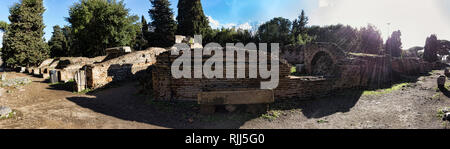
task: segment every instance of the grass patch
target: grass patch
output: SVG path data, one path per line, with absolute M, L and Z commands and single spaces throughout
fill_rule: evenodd
M 291 67 L 291 74 L 295 74 L 297 72 L 296 67 Z
M 322 120 L 318 120 L 317 123 L 321 124 L 326 123 L 330 122 L 329 121 L 321 119 Z
M 19 113 L 18 111 L 13 109 L 12 112 L 5 116 L 0 117 L 0 120 L 8 119 L 16 117 Z
M 280 110 L 272 110 L 268 112 L 265 114 L 261 115 L 261 118 L 269 120 L 274 120 L 278 118 L 279 118 L 282 113 Z
M 92 90 L 88 88 L 84 90 L 83 90 L 80 92 L 78 92 L 74 91 L 73 93 L 81 94 L 85 94 L 91 92 Z
M 440 93 L 437 93 L 433 95 L 432 98 L 434 100 L 440 99 Z
M 437 116 L 439 118 L 443 118 L 445 114 L 446 110 L 446 109 L 449 110 L 450 108 L 450 107 L 446 107 L 448 108 L 444 108 L 438 110 L 437 113 L 436 117 Z
M 396 84 L 391 87 L 392 88 L 382 89 L 370 91 L 365 91 L 364 90 L 363 95 L 375 95 L 386 94 L 396 90 L 398 90 L 408 85 L 410 83 L 399 83 L 401 84 Z

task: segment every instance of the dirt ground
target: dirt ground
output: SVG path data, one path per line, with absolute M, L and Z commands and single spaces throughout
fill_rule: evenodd
M 450 106 L 449 95 L 436 90 L 436 79 L 443 71 L 435 71 L 429 76 L 423 76 L 397 90 L 379 94 L 366 94 L 362 91 L 353 90 L 343 91 L 331 97 L 308 100 L 289 100 L 279 101 L 271 106 L 271 111 L 267 114 L 250 114 L 243 112 L 227 113 L 222 111 L 210 116 L 198 114 L 199 109 L 195 102 L 152 102 L 151 97 L 139 94 L 139 84 L 135 82 L 120 83 L 109 88 L 85 94 L 75 93 L 58 85 L 46 83 L 43 79 L 20 73 L 7 72 L 7 78 L 20 77 L 28 77 L 34 82 L 17 88 L 5 87 L 0 89 L 0 105 L 11 107 L 16 113 L 15 117 L 0 120 L 0 129 L 40 128 L 47 129 L 59 128 L 66 129 L 79 128 L 98 129 L 133 129 L 137 128 L 152 129 L 179 128 L 221 128 L 242 129 L 302 128 L 306 129 L 313 128 L 370 128 L 394 129 L 401 128 L 411 129 L 422 128 L 440 129 L 450 128 L 450 124 L 441 120 L 437 115 L 439 109 Z

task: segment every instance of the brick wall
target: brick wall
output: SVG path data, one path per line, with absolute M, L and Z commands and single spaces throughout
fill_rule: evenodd
M 232 79 L 218 78 L 209 79 L 205 78 L 201 79 L 191 78 L 192 79 L 186 78 L 176 79 L 172 77 L 170 66 L 175 59 L 179 57 L 170 55 L 170 51 L 158 55 L 157 62 L 152 72 L 153 93 L 155 98 L 159 100 L 168 100 L 172 99 L 177 100 L 196 100 L 198 93 L 208 91 L 236 91 L 260 89 L 260 85 L 261 81 L 269 81 L 259 78 Z M 276 99 L 299 98 L 305 98 L 322 95 L 327 95 L 332 89 L 333 79 L 329 79 L 318 77 L 294 77 L 290 76 L 291 65 L 284 60 L 280 60 L 279 66 L 280 76 L 279 85 L 274 91 Z M 211 56 L 203 56 L 203 63 Z M 246 75 L 248 75 L 248 60 L 247 58 Z M 225 67 L 225 59 L 226 55 L 224 53 L 224 65 Z M 237 71 L 237 67 L 234 72 L 236 77 Z M 195 70 L 191 70 L 192 76 Z M 226 73 L 226 69 L 224 68 L 224 74 Z

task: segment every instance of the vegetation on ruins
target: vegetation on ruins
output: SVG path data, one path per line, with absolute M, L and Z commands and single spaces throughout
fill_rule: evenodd
M 7 31 L 3 42 L 2 53 L 2 58 L 6 63 L 7 66 L 35 66 L 37 65 L 49 56 L 49 49 L 43 38 L 45 26 L 43 22 L 43 14 L 45 10 L 43 4 L 43 0 L 22 0 L 21 3 L 17 3 L 10 8 L 10 14 L 9 19 L 11 23 L 10 25 L 5 25 L 5 23 L 2 23 L 2 28 L 6 28 L 6 26 L 9 26 Z
M 69 43 L 65 35 L 63 29 L 59 26 L 57 25 L 53 27 L 53 34 L 51 38 L 48 43 L 48 44 L 50 48 L 50 56 L 53 57 L 60 57 L 69 56 Z
M 400 57 L 402 54 L 402 49 L 401 34 L 400 30 L 396 31 L 394 31 L 391 36 L 387 39 L 385 47 L 386 52 L 390 53 L 392 57 Z
M 70 9 L 67 21 L 71 24 L 73 37 L 74 37 L 71 51 L 78 56 L 94 57 L 97 56 L 105 55 L 105 49 L 110 47 L 125 46 L 131 45 L 136 38 L 137 30 L 141 29 L 138 23 L 136 23 L 139 17 L 129 15 L 129 9 L 126 9 L 123 1 L 109 0 L 80 0 L 79 2 L 74 4 Z
M 151 23 L 151 25 L 154 29 L 155 30 L 149 34 L 151 35 L 147 37 L 147 41 L 149 41 L 149 45 L 152 47 L 169 47 L 173 45 L 174 44 L 175 36 L 177 25 L 175 21 L 173 16 L 174 16 L 171 8 L 169 8 L 170 4 L 168 0 L 150 0 L 150 1 L 153 6 L 153 8 L 149 10 L 150 17 L 154 20 Z
M 424 60 L 430 62 L 434 62 L 438 60 L 437 53 L 437 51 L 439 47 L 439 41 L 437 39 L 436 34 L 435 36 L 434 34 L 429 37 L 427 37 L 426 42 L 424 49 L 424 53 L 423 58 Z
M 177 19 L 176 17 L 178 23 L 177 34 L 182 35 L 194 37 L 192 36 L 196 35 L 201 35 L 206 36 L 211 30 L 208 19 L 206 16 L 203 11 L 202 5 L 200 0 L 179 0 L 178 5 L 178 14 Z

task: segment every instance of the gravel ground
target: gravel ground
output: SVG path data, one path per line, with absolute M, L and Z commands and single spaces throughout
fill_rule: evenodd
M 305 101 L 293 100 L 279 101 L 271 106 L 271 110 L 268 114 L 258 115 L 242 113 L 228 113 L 221 111 L 211 116 L 198 115 L 198 107 L 195 103 L 187 102 L 168 103 L 164 102 L 151 102 L 150 97 L 138 94 L 138 84 L 134 82 L 128 82 L 92 93 L 82 94 L 73 93 L 67 89 L 45 83 L 43 79 L 32 77 L 22 73 L 7 72 L 8 79 L 15 78 L 29 78 L 33 82 L 16 87 L 0 87 L 0 105 L 11 107 L 17 114 L 12 118 L 0 120 L 0 128 L 61 128 L 65 129 L 78 128 L 122 128 L 127 129 L 142 128 L 146 129 L 175 128 L 229 128 L 234 129 L 239 128 L 250 129 L 259 128 L 263 129 L 296 128 L 306 129 L 315 128 L 327 128 L 376 129 L 393 129 L 402 128 L 411 129 L 424 128 L 437 129 L 450 128 L 450 124 L 441 120 L 437 115 L 439 109 L 450 107 L 449 95 L 436 90 L 436 79 L 444 71 L 434 71 L 432 75 L 420 77 L 415 81 L 403 86 L 399 89 L 388 93 L 369 95 L 365 94 L 361 91 L 351 90 L 339 93 L 336 96 Z

